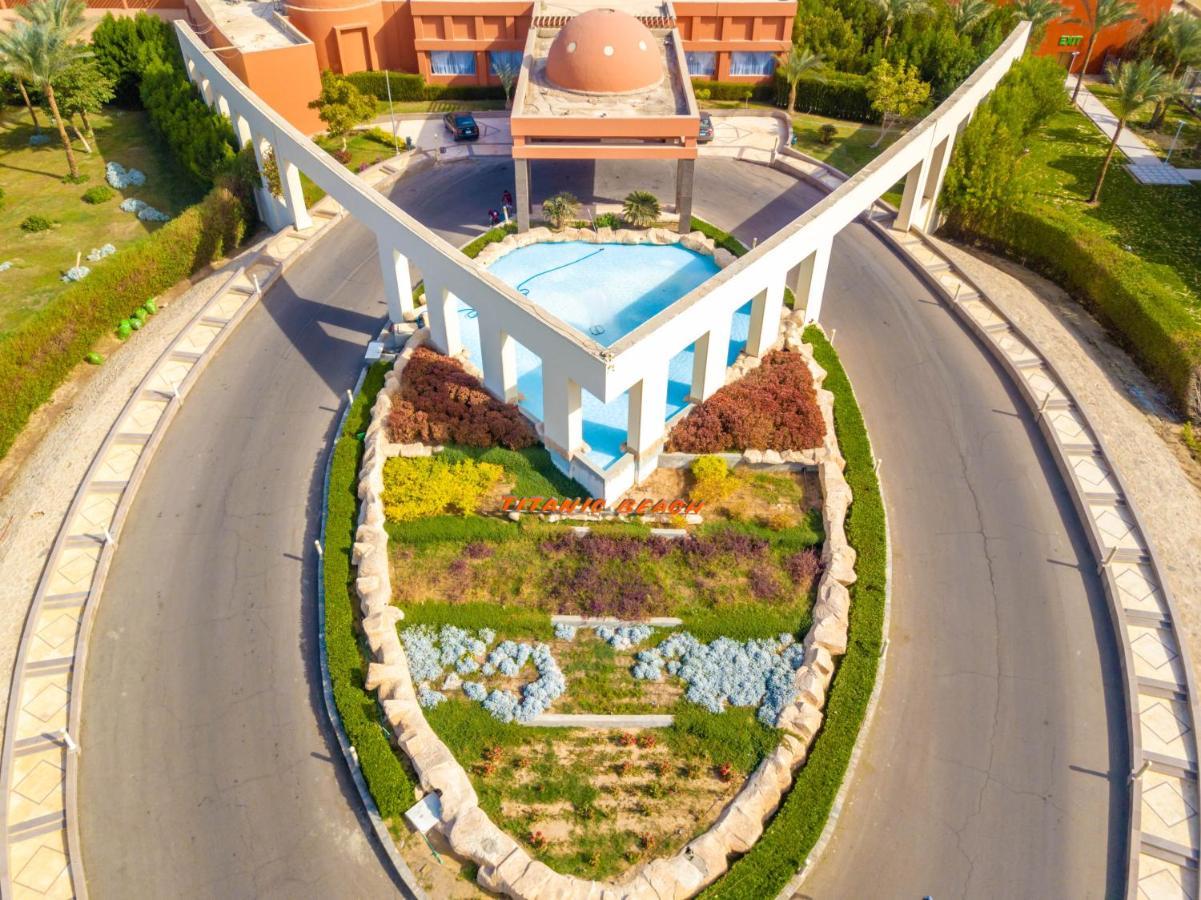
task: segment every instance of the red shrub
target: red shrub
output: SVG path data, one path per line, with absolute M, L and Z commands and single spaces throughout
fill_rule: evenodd
M 747 449 L 798 450 L 820 446 L 825 436 L 825 426 L 817 403 L 811 375 L 803 358 L 797 353 L 774 351 L 765 356 L 761 365 L 734 383 L 720 389 L 707 400 L 693 409 L 671 432 L 667 448 L 670 452 L 713 453 Z
M 430 444 L 452 443 L 476 447 L 501 446 L 510 449 L 522 449 L 538 442 L 533 428 L 513 404 L 503 403 L 489 395 L 475 377 L 466 372 L 458 361 L 423 347 L 417 349 L 403 371 L 400 394 L 395 398 L 388 422 L 390 440 L 403 443 L 420 442 Z

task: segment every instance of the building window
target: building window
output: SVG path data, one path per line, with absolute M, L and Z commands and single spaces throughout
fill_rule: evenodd
M 431 73 L 435 75 L 446 75 L 450 76 L 467 75 L 474 75 L 476 71 L 476 64 L 475 53 L 470 51 L 430 51 Z
M 712 78 L 716 72 L 716 52 L 688 51 L 686 55 L 687 68 L 689 76 Z
M 736 51 L 731 53 L 730 76 L 770 76 L 774 73 L 777 61 L 775 53 L 767 52 L 752 52 Z
M 498 66 L 503 66 L 513 73 L 519 73 L 523 58 L 523 51 L 515 50 L 511 51 L 488 51 L 489 73 L 494 76 L 498 76 Z

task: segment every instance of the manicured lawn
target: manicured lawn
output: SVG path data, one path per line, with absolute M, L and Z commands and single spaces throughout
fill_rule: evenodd
M 396 115 L 418 113 L 440 113 L 464 111 L 505 110 L 505 101 L 500 99 L 478 99 L 476 100 L 443 100 L 421 101 L 393 101 L 392 110 Z M 376 117 L 387 117 L 390 111 L 387 100 L 377 100 Z
M 849 175 L 858 171 L 887 148 L 904 131 L 895 129 L 876 147 L 872 146 L 878 138 L 881 130 L 879 126 L 833 119 L 809 114 L 796 113 L 792 115 L 793 132 L 796 137 L 795 149 L 828 163 Z M 820 136 L 820 128 L 828 123 L 837 129 L 834 138 L 828 143 L 822 143 Z
M 1148 126 L 1155 105 L 1149 102 L 1135 112 L 1126 125 L 1162 157 L 1166 157 L 1179 124 L 1183 123 L 1172 159 L 1173 163 L 1182 167 L 1201 166 L 1201 119 L 1175 100 L 1169 104 L 1165 118 L 1159 129 L 1152 130 Z M 1113 112 L 1116 112 L 1114 99 L 1117 91 L 1109 84 L 1091 84 L 1086 87 Z
M 392 143 L 384 143 L 363 133 L 356 133 L 348 138 L 347 149 L 350 155 L 349 161 L 345 164 L 348 169 L 355 172 L 396 155 Z M 324 191 L 302 173 L 301 180 L 306 204 L 311 206 L 324 196 Z M 334 139 L 324 136 L 320 136 L 314 139 L 316 144 L 331 154 L 341 149 L 341 138 Z M 401 153 L 405 151 L 401 142 Z
M 1138 256 L 1161 283 L 1170 287 L 1188 307 L 1201 311 L 1201 193 L 1196 186 L 1151 186 L 1138 184 L 1126 171 L 1120 158 L 1115 160 L 1106 179 L 1100 205 L 1094 208 L 1086 204 L 1107 146 L 1107 140 L 1083 114 L 1073 109 L 1057 115 L 1030 142 L 1030 154 L 1022 164 L 1023 182 L 1030 192 L 1026 202 L 1035 214 L 1040 207 L 1053 207 L 1070 216 L 1083 229 L 1101 235 Z
M 28 314 L 46 305 L 65 287 L 60 276 L 76 262 L 76 256 L 111 242 L 119 255 L 123 246 L 160 226 L 118 209 L 123 197 L 136 197 L 171 215 L 198 201 L 204 191 L 188 181 L 149 125 L 144 112 L 114 109 L 92 118 L 97 140 L 92 154 L 86 154 L 78 140 L 73 144 L 81 174 L 89 176 L 83 184 L 63 183 L 68 163 L 55 131 L 49 144 L 30 148 L 28 141 L 34 130 L 23 108 L 10 107 L 0 110 L 0 183 L 5 195 L 0 205 L 0 262 L 11 261 L 13 267 L 0 274 L 0 333 L 8 330 Z M 105 202 L 93 206 L 80 199 L 87 189 L 105 184 L 104 171 L 107 160 L 142 170 L 147 177 L 146 185 L 117 193 Z M 21 231 L 20 223 L 35 213 L 56 223 L 51 230 L 33 233 Z M 106 261 L 83 263 L 94 268 L 106 265 Z

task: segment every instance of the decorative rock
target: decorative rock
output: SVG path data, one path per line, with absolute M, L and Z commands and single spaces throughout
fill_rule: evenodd
M 518 846 L 515 840 L 496 827 L 480 808 L 476 807 L 465 811 L 454 820 L 444 833 L 456 854 L 476 860 L 482 868 L 496 866 L 503 862 Z
M 441 690 L 446 691 L 451 691 L 460 689 L 462 685 L 462 680 L 457 673 L 451 672 L 445 678 L 441 686 Z
M 754 464 L 760 464 L 763 460 L 763 451 L 756 449 L 746 449 L 743 454 L 743 458 L 747 463 Z
M 736 258 L 733 254 L 723 248 L 717 248 L 714 253 L 713 257 L 715 263 L 719 268 L 723 269 L 733 263 Z
M 780 452 L 772 449 L 764 450 L 762 461 L 766 464 L 780 465 L 784 461 Z
M 370 661 L 364 684 L 367 690 L 375 690 L 385 683 L 408 679 L 407 666 L 393 664 L 388 665 Z

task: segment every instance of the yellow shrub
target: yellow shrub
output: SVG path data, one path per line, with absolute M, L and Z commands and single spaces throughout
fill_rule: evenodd
M 724 459 L 716 456 L 707 455 L 698 457 L 691 465 L 691 471 L 694 481 L 692 499 L 708 503 L 714 503 L 723 499 L 731 493 L 736 486 L 735 480 L 731 478 L 728 466 Z
M 465 515 L 475 512 L 483 495 L 497 483 L 504 470 L 498 465 L 467 460 L 451 462 L 435 457 L 393 458 L 385 462 L 383 501 L 387 518 L 396 521 L 406 521 L 450 512 Z

